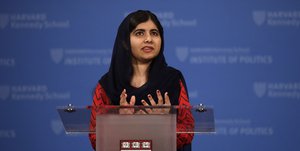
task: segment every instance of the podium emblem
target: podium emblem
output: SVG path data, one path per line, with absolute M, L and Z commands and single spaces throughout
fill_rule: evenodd
M 152 141 L 150 140 L 120 140 L 120 151 L 152 151 Z

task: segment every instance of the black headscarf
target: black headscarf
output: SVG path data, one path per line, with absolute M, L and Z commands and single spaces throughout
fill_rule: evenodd
M 171 67 L 168 67 L 163 54 L 164 46 L 163 29 L 159 21 L 155 15 L 149 11 L 140 10 L 130 14 L 123 20 L 118 29 L 118 32 L 115 40 L 111 62 L 109 70 L 99 81 L 99 82 L 104 89 L 110 99 L 112 105 L 119 105 L 120 95 L 123 89 L 126 89 L 127 95 L 128 93 L 127 101 L 129 101 L 132 95 L 136 96 L 136 105 L 142 105 L 141 100 L 143 99 L 150 104 L 148 99 L 146 95 L 151 94 L 153 98 L 157 101 L 156 90 L 160 90 L 162 94 L 168 92 L 172 105 L 178 105 L 178 99 L 180 91 L 180 80 L 185 84 L 181 72 Z M 160 33 L 161 39 L 161 49 L 157 57 L 153 59 L 153 60 L 150 66 L 148 80 L 144 85 L 139 88 L 132 87 L 130 84 L 130 81 L 133 74 L 131 45 L 130 44 L 130 35 L 131 31 L 135 29 L 138 24 L 148 21 L 150 18 L 157 27 Z

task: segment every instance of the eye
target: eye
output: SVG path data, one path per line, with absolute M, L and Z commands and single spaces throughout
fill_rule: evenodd
M 151 31 L 151 35 L 155 36 L 159 36 L 160 35 L 158 31 Z
M 133 34 L 136 36 L 143 36 L 144 34 L 144 32 L 142 31 L 137 31 Z

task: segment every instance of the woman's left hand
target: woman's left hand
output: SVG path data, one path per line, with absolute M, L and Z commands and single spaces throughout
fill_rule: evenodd
M 167 91 L 164 95 L 164 100 L 163 98 L 160 91 L 158 89 L 156 92 L 158 100 L 157 103 L 158 101 L 157 105 L 153 98 L 150 94 L 148 94 L 148 98 L 151 104 L 151 106 L 158 106 L 158 108 L 154 108 L 152 109 L 148 108 L 145 110 L 149 113 L 147 114 L 168 114 L 170 112 L 170 108 L 169 108 L 171 105 L 170 100 L 168 94 L 168 93 Z M 150 105 L 144 100 L 141 101 L 144 106 L 149 107 Z M 159 108 L 160 105 L 163 108 Z M 165 105 L 165 109 L 164 107 Z

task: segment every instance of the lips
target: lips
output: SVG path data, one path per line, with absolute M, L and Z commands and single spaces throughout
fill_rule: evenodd
M 147 53 L 148 53 L 154 50 L 154 47 L 150 46 L 144 46 L 144 48 L 143 46 L 141 50 Z

